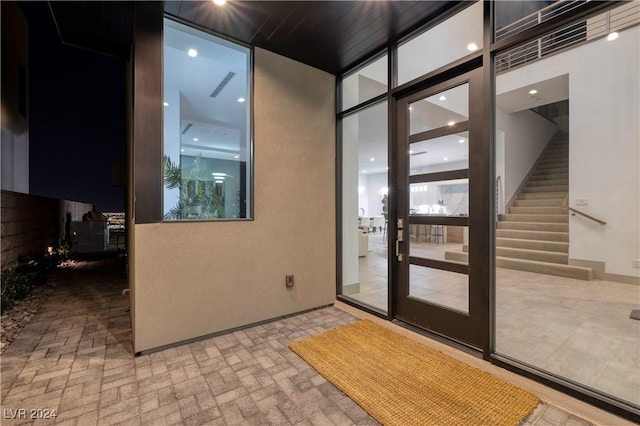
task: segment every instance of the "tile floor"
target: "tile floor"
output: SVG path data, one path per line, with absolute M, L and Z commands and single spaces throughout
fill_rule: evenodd
M 640 286 L 598 280 L 586 281 L 498 268 L 496 284 L 496 346 L 497 352 L 629 402 L 640 407 L 640 321 L 629 319 L 631 310 L 640 308 Z M 465 275 L 439 271 L 411 265 L 411 294 L 464 312 L 468 306 L 468 283 Z M 370 234 L 369 255 L 359 259 L 361 284 L 360 293 L 349 295 L 355 299 L 386 311 L 387 303 L 387 248 L 380 234 Z M 440 244 L 436 245 L 411 242 L 411 255 L 443 260 L 445 250 L 460 249 L 459 245 Z
M 287 347 L 289 342 L 352 322 L 357 318 L 335 307 L 325 308 L 224 335 L 138 357 L 133 357 L 127 298 L 120 293 L 126 285 L 122 261 L 112 259 L 80 263 L 74 268 L 60 273 L 56 290 L 3 355 L 1 365 L 2 425 L 35 424 L 94 425 L 129 424 L 133 425 L 206 424 L 238 425 L 242 424 L 373 425 L 377 423 L 352 401 L 326 381 Z M 541 404 L 523 425 L 587 425 L 591 423 L 547 404 Z M 32 419 L 32 415 L 51 418 Z

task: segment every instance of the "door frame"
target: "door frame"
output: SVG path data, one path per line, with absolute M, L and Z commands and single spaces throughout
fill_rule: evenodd
M 390 166 L 390 179 L 389 258 L 390 280 L 389 284 L 390 306 L 390 317 L 482 352 L 485 359 L 490 356 L 489 342 L 491 293 L 490 285 L 493 250 L 493 227 L 491 199 L 492 159 L 489 135 L 490 125 L 484 118 L 486 113 L 483 98 L 483 66 L 456 75 L 428 85 L 422 85 L 395 95 L 389 106 L 389 112 L 391 120 L 389 152 Z M 469 216 L 465 218 L 438 218 L 444 223 L 459 225 L 464 221 L 469 230 L 469 267 L 461 267 L 451 263 L 435 261 L 425 262 L 425 266 L 439 266 L 455 272 L 467 272 L 469 289 L 469 310 L 467 315 L 448 309 L 424 303 L 424 312 L 417 315 L 407 315 L 404 291 L 408 293 L 409 264 L 407 232 L 400 244 L 404 259 L 401 263 L 396 258 L 393 243 L 398 237 L 397 220 L 404 219 L 405 230 L 409 228 L 408 209 L 399 206 L 408 206 L 409 188 L 410 183 L 406 153 L 409 136 L 407 125 L 407 104 L 469 81 L 469 118 L 467 122 L 454 125 L 454 130 L 469 131 Z M 460 172 L 443 172 L 443 178 L 457 178 Z

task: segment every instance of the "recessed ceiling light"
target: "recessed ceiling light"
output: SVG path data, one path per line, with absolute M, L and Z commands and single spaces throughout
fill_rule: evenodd
M 619 34 L 618 32 L 612 32 L 608 34 L 606 38 L 607 41 L 612 41 L 618 38 Z
M 439 97 L 440 102 L 441 101 L 445 101 L 447 99 L 446 96 L 442 95 Z
M 460 139 L 458 142 L 462 144 L 463 143 L 466 141 L 464 139 Z
M 199 141 L 199 138 L 195 137 L 194 136 L 193 141 Z
M 163 102 L 163 105 L 166 107 L 170 106 L 169 105 L 169 103 L 167 102 Z
M 472 42 L 467 45 L 467 49 L 472 52 L 473 52 L 479 49 L 478 45 Z
M 373 162 L 375 161 L 375 158 L 371 157 L 373 158 L 370 158 L 370 161 Z
M 452 126 L 456 124 L 455 121 L 450 121 L 446 124 L 448 124 L 448 126 Z
M 236 100 L 240 103 L 241 103 L 245 102 L 245 98 L 241 97 Z
M 363 174 L 366 174 L 367 173 L 366 170 L 363 170 Z
M 443 159 L 444 161 L 448 161 L 448 157 L 444 157 Z
M 198 54 L 197 50 L 193 49 L 189 49 L 188 52 L 187 52 L 190 57 L 196 57 Z
M 234 155 L 234 158 L 237 159 L 239 158 L 239 155 Z
M 409 106 L 409 110 L 412 111 L 412 106 Z
M 219 6 L 223 6 L 226 2 L 226 0 L 213 0 L 214 4 L 218 5 Z
M 386 170 L 389 170 L 389 166 L 386 166 Z
M 186 150 L 182 149 L 179 151 L 183 152 Z
M 532 95 L 534 95 L 538 93 L 539 92 L 535 89 L 533 89 L 528 92 L 528 93 Z
M 413 154 L 413 151 L 411 150 L 409 150 L 409 154 Z

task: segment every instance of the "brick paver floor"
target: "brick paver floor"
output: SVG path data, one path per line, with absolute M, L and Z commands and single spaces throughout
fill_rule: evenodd
M 58 288 L 2 356 L 1 367 L 2 425 L 35 424 L 94 425 L 128 424 L 139 425 L 202 424 L 369 425 L 378 424 L 367 413 L 323 378 L 288 348 L 289 342 L 356 321 L 355 317 L 335 307 L 326 308 L 146 355 L 134 357 L 128 310 L 128 298 L 121 294 L 126 285 L 123 259 L 105 259 L 99 261 L 81 262 L 71 269 L 60 271 L 56 278 L 59 282 Z M 554 407 L 542 404 L 527 420 L 526 425 L 585 424 L 589 423 Z

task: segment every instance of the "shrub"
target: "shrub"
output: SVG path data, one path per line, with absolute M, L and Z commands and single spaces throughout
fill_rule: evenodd
M 60 242 L 55 246 L 54 245 L 48 254 L 44 255 L 39 254 L 21 258 L 1 273 L 0 296 L 0 309 L 4 310 L 11 306 L 15 300 L 19 300 L 28 296 L 34 287 L 44 284 L 46 281 L 48 273 L 55 269 L 60 263 L 68 258 L 68 247 L 66 243 Z

